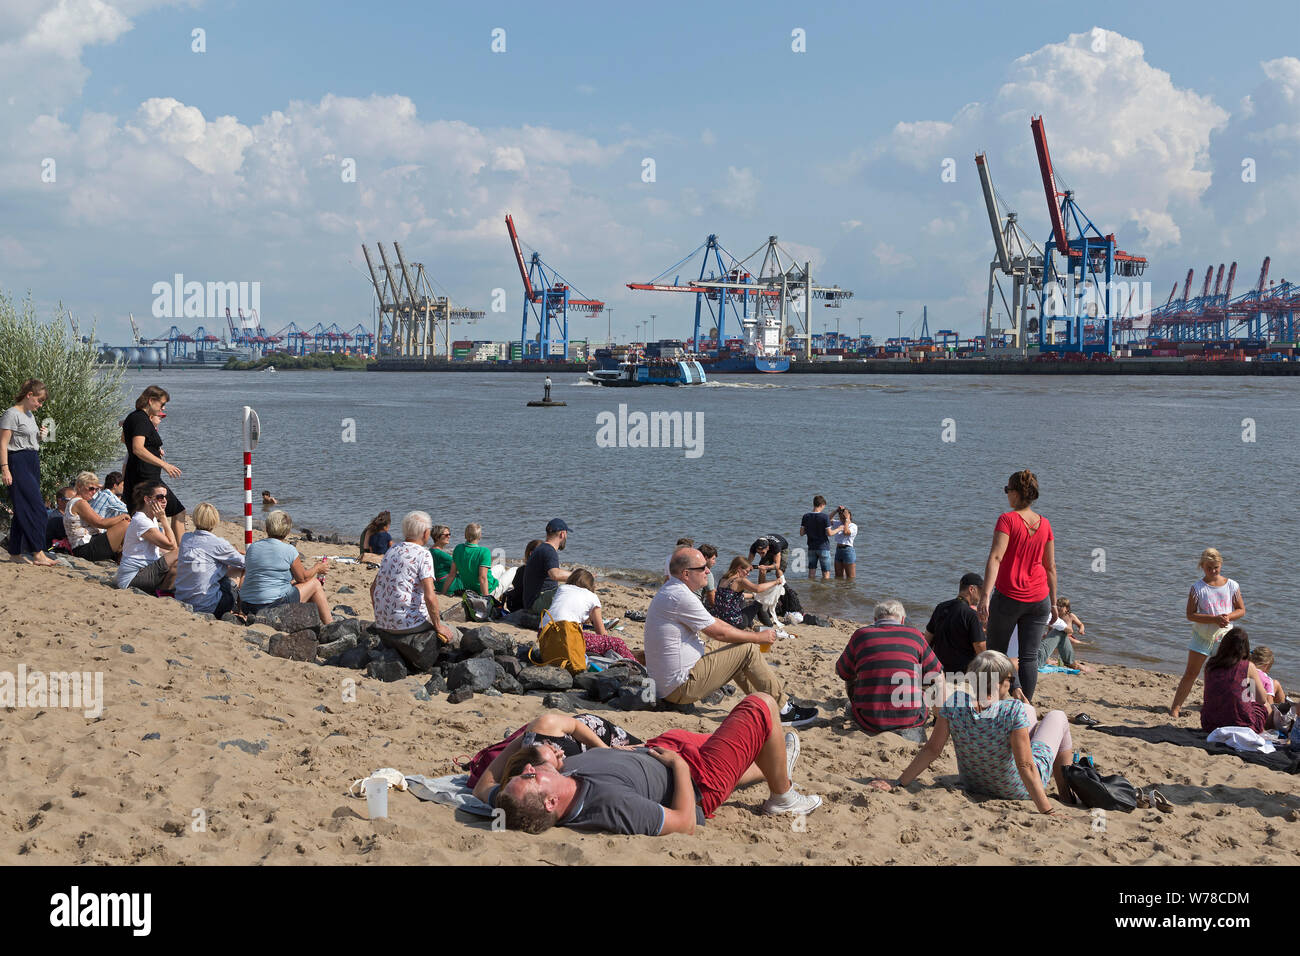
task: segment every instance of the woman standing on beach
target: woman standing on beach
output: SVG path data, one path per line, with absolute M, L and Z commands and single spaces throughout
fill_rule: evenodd
M 31 378 L 23 383 L 13 406 L 0 415 L 0 479 L 10 490 L 14 514 L 9 537 L 9 552 L 13 561 L 51 567 L 58 564 L 44 553 L 47 514 L 40 490 L 39 443 L 45 437 L 44 430 L 37 426 L 34 414 L 47 400 L 47 391 L 43 381 Z
M 1179 717 L 1182 705 L 1190 693 L 1198 675 L 1217 644 L 1229 631 L 1233 622 L 1244 616 L 1246 612 L 1238 583 L 1221 575 L 1222 556 L 1215 548 L 1206 548 L 1200 557 L 1199 566 L 1203 572 L 1203 578 L 1193 583 L 1189 592 L 1185 612 L 1187 620 L 1192 623 L 1193 637 L 1188 646 L 1188 660 L 1185 672 L 1178 686 L 1170 712 L 1171 717 Z
M 134 501 L 134 488 L 137 484 L 148 483 L 164 487 L 167 492 L 165 515 L 171 521 L 173 539 L 179 542 L 185 531 L 186 508 L 162 479 L 163 472 L 174 479 L 182 474 L 180 468 L 162 458 L 162 440 L 154 423 L 162 418 L 171 396 L 160 386 L 148 386 L 137 399 L 135 410 L 123 421 L 123 438 L 128 452 L 124 472 L 125 494 L 127 502 Z
M 1019 691 L 1027 702 L 1032 701 L 1038 673 L 1038 649 L 1046 628 L 1054 618 L 1057 586 L 1053 532 L 1049 521 L 1032 510 L 1032 504 L 1040 496 L 1036 476 L 1026 469 L 1012 475 L 1004 489 L 1011 510 L 999 516 L 984 575 L 985 582 L 996 581 L 994 588 L 986 590 L 979 606 L 979 618 L 986 623 L 987 648 L 1006 654 L 1012 631 L 1018 627 Z

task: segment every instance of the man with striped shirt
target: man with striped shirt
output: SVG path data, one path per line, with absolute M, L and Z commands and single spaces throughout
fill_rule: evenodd
M 901 602 L 890 599 L 875 605 L 872 625 L 860 628 L 854 633 L 836 665 L 837 673 L 845 682 L 850 714 L 859 727 L 869 734 L 893 732 L 910 741 L 925 743 L 924 728 L 928 714 L 926 698 L 942 700 L 942 667 L 921 632 L 905 625 L 906 616 Z M 939 687 L 926 693 L 929 684 L 938 682 Z

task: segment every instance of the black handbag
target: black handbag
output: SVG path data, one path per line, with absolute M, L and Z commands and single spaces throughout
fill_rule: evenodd
M 1072 794 L 1088 808 L 1128 812 L 1137 808 L 1137 790 L 1128 780 L 1119 775 L 1102 776 L 1095 767 L 1079 764 L 1063 767 L 1065 780 Z

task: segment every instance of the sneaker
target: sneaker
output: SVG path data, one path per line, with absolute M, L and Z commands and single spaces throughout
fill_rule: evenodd
M 771 797 L 762 804 L 762 812 L 767 815 L 792 814 L 806 815 L 812 812 L 820 806 L 822 802 L 821 797 L 810 794 L 800 794 L 792 788 L 790 792 L 780 797 Z
M 796 732 L 791 731 L 785 733 L 784 737 L 787 754 L 787 775 L 793 781 L 794 770 L 800 753 L 800 739 Z
M 811 724 L 819 718 L 819 711 L 814 707 L 804 707 L 795 705 L 791 703 L 780 715 L 783 726 L 794 727 L 803 727 Z

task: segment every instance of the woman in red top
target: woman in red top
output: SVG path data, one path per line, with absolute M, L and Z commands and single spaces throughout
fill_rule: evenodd
M 1018 628 L 1019 646 L 1018 697 L 1031 701 L 1036 686 L 1038 649 L 1046 629 L 1053 619 L 1057 595 L 1057 579 L 1052 528 L 1047 519 L 1032 510 L 1032 504 L 1039 496 L 1038 482 L 1033 472 L 1022 470 L 1012 475 L 1004 489 L 1011 509 L 999 516 L 984 575 L 985 582 L 996 581 L 993 588 L 986 588 L 979 607 L 979 617 L 986 622 L 987 649 L 1006 653 L 1013 629 Z

